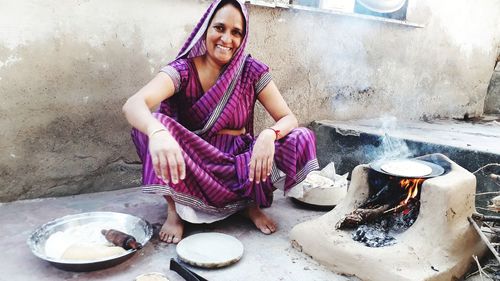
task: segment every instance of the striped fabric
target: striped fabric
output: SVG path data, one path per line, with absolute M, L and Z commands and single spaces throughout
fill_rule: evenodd
M 305 128 L 296 129 L 275 143 L 275 156 L 272 173 L 269 181 L 257 184 L 248 180 L 249 164 L 255 140 L 253 129 L 254 106 L 259 93 L 271 80 L 269 69 L 266 65 L 243 53 L 247 35 L 232 59 L 224 69 L 215 85 L 204 93 L 192 58 L 205 53 L 203 35 L 208 21 L 219 1 L 215 1 L 211 6 L 193 32 L 176 59 L 161 70 L 173 79 L 176 90 L 174 96 L 162 102 L 158 111 L 153 114 L 171 133 L 181 147 L 186 165 L 186 179 L 176 184 L 167 184 L 157 177 L 154 171 L 148 149 L 148 137 L 136 129 L 132 130 L 132 137 L 143 164 L 143 192 L 170 195 L 178 203 L 212 214 L 221 215 L 230 214 L 245 207 L 253 201 L 264 208 L 272 204 L 273 183 L 284 179 L 285 192 L 304 179 L 309 172 L 320 167 L 316 159 L 315 136 L 311 131 Z M 246 134 L 238 136 L 216 134 L 223 129 L 240 129 L 246 127 Z M 246 20 L 246 34 L 248 34 L 248 14 L 243 4 L 240 3 Z
M 272 77 L 270 73 L 268 72 L 263 75 L 262 76 L 256 84 L 255 87 L 255 93 L 257 94 L 261 92 L 264 88 L 272 79 Z

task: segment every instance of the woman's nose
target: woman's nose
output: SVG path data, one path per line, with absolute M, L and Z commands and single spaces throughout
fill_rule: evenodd
M 225 43 L 230 43 L 231 41 L 231 35 L 228 33 L 224 33 L 221 38 L 221 40 Z

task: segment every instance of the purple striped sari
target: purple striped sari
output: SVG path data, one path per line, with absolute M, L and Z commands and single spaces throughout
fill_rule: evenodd
M 275 157 L 270 180 L 257 184 L 248 180 L 250 158 L 255 140 L 253 133 L 253 122 L 254 108 L 258 93 L 271 81 L 268 66 L 244 54 L 248 32 L 248 14 L 244 5 L 239 3 L 246 21 L 246 35 L 232 59 L 223 69 L 216 84 L 204 93 L 199 80 L 193 58 L 202 55 L 206 52 L 204 34 L 214 10 L 221 0 L 213 2 L 196 27 L 175 60 L 161 70 L 174 80 L 175 93 L 172 97 L 162 102 L 158 111 L 153 114 L 169 131 L 181 146 L 186 166 L 186 179 L 176 184 L 167 184 L 155 174 L 148 148 L 148 137 L 136 129 L 132 130 L 132 136 L 143 165 L 143 192 L 172 196 L 175 202 L 209 213 L 219 215 L 226 215 L 246 207 L 252 202 L 264 207 L 270 206 L 272 202 L 272 194 L 275 189 L 274 183 L 283 180 L 285 192 L 304 179 L 310 171 L 319 168 L 316 156 L 314 133 L 305 128 L 297 128 L 280 140 L 275 143 Z M 246 134 L 238 136 L 216 134 L 223 129 L 239 129 L 246 128 Z

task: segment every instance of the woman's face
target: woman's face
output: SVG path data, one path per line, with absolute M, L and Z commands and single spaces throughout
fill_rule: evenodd
M 244 20 L 239 10 L 231 4 L 227 4 L 220 8 L 214 16 L 208 27 L 206 35 L 206 42 L 207 52 L 210 58 L 214 60 L 218 64 L 222 66 L 229 62 L 235 52 L 242 43 L 244 31 Z

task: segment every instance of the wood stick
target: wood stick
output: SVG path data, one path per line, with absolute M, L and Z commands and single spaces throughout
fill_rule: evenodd
M 472 216 L 472 218 L 482 221 L 495 222 L 500 222 L 500 216 L 488 216 L 478 213 L 473 213 Z
M 500 191 L 495 191 L 491 192 L 486 192 L 480 193 L 476 193 L 475 196 L 484 195 L 500 194 Z
M 484 234 L 481 230 L 480 228 L 474 220 L 470 217 L 467 217 L 468 221 L 472 224 L 474 228 L 480 237 L 490 250 L 491 252 L 495 257 L 500 264 L 500 257 L 495 249 L 491 244 L 489 240 Z
M 336 224 L 336 229 L 349 228 L 353 228 L 362 224 L 366 222 L 369 222 L 374 220 L 380 216 L 383 215 L 385 210 L 389 209 L 389 205 L 382 205 L 372 209 L 367 209 L 359 208 L 348 214 Z
M 490 276 L 484 272 L 484 271 L 480 264 L 477 256 L 475 255 L 472 256 L 476 263 L 478 267 L 478 271 L 480 274 L 481 281 L 482 280 L 484 280 L 482 275 L 484 274 L 487 278 L 490 278 Z
M 484 208 L 476 206 L 477 211 L 478 210 L 491 211 L 489 208 Z
M 495 233 L 495 234 L 499 232 L 500 230 L 499 228 L 495 228 L 495 227 L 488 225 L 490 224 L 484 223 L 485 226 L 494 233 Z
M 384 214 L 389 213 L 389 212 L 398 210 L 399 209 L 404 206 L 406 205 L 399 205 L 395 207 L 387 210 L 382 213 Z
M 475 174 L 480 171 L 488 167 L 495 166 L 500 166 L 500 163 L 490 163 L 481 167 L 472 173 Z

